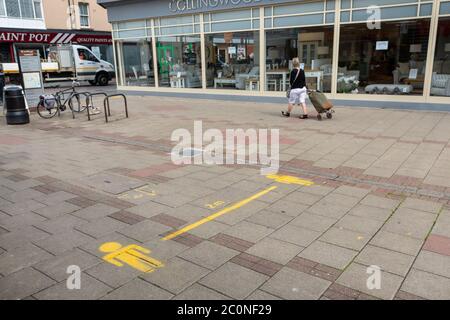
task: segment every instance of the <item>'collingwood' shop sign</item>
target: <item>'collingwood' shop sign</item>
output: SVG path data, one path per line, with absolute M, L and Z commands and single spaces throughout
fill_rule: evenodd
M 169 10 L 173 13 L 182 13 L 192 11 L 196 11 L 200 9 L 206 10 L 224 7 L 229 7 L 238 6 L 244 4 L 250 4 L 252 3 L 257 4 L 263 0 L 169 0 Z

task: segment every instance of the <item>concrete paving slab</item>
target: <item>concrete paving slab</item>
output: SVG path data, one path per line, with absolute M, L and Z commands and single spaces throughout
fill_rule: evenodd
M 266 281 L 268 277 L 262 274 L 232 263 L 228 262 L 201 280 L 200 279 L 200 284 L 215 290 L 228 296 L 235 299 L 244 299 L 248 296 Z

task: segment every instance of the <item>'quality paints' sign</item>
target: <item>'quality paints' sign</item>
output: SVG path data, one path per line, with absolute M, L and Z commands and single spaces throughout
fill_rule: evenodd
M 201 9 L 206 10 L 210 9 L 231 7 L 235 6 L 239 6 L 242 4 L 249 4 L 253 3 L 256 4 L 262 1 L 260 0 L 169 0 L 169 10 L 174 13 L 183 13 L 191 11 L 196 11 Z
M 110 35 L 95 35 L 83 34 L 69 33 L 60 32 L 62 33 L 29 32 L 1 31 L 0 32 L 0 42 L 31 43 L 59 44 L 77 43 L 82 44 L 109 44 L 113 41 Z

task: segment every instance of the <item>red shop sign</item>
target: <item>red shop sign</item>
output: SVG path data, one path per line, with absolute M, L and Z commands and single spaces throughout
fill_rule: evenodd
M 31 32 L 22 32 L 0 31 L 0 42 L 34 43 L 57 44 L 79 43 L 80 44 L 112 44 L 112 39 L 111 35 L 98 35 L 80 34 L 68 32 L 55 33 L 41 32 L 37 33 Z

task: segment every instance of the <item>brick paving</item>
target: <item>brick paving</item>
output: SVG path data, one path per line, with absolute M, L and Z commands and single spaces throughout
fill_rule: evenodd
M 340 107 L 331 121 L 284 119 L 279 116 L 281 105 L 202 100 L 129 96 L 130 118 L 125 120 L 119 105 L 112 104 L 113 117 L 107 125 L 101 116 L 89 122 L 84 115 L 78 115 L 74 121 L 68 113 L 47 121 L 32 114 L 31 124 L 24 126 L 0 126 L 0 299 L 325 299 L 342 300 L 397 299 L 450 299 L 450 113 Z M 218 166 L 204 165 L 174 165 L 169 158 L 173 143 L 169 140 L 174 129 L 185 128 L 192 132 L 194 120 L 203 120 L 203 129 L 280 128 L 280 173 L 314 181 L 312 186 L 284 185 L 260 176 L 259 165 L 239 164 Z M 103 260 L 99 247 L 105 242 L 119 242 L 122 246 L 136 244 L 150 250 L 150 256 L 161 261 L 164 266 L 150 273 L 143 273 L 128 266 L 118 267 Z M 161 238 L 275 184 L 277 189 L 236 210 L 169 240 Z M 66 288 L 67 268 L 76 264 L 82 271 L 80 290 L 70 290 Z M 369 266 L 378 266 L 381 270 L 381 289 L 368 289 Z

